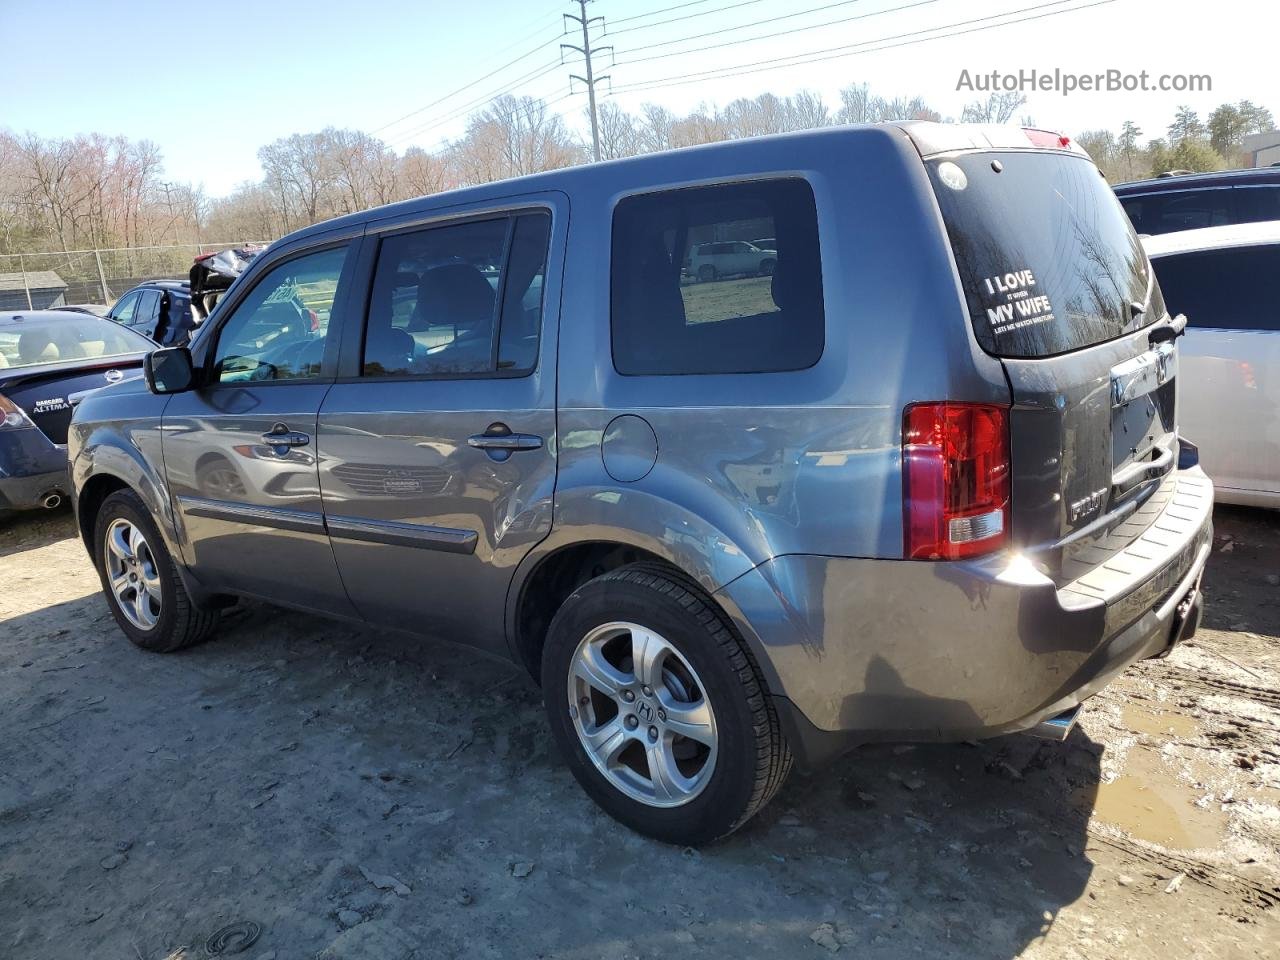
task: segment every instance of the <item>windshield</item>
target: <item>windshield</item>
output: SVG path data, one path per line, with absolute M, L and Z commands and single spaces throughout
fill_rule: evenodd
M 951 242 L 977 340 L 988 353 L 1013 358 L 1052 356 L 1113 339 L 1160 319 L 1165 312 L 1145 254 L 1117 199 L 1092 162 L 1083 157 L 1043 152 L 974 153 L 930 161 L 928 167 Z
M 0 369 L 32 366 L 74 360 L 91 360 L 149 351 L 156 346 L 150 340 L 112 321 L 88 315 L 66 312 L 55 317 L 22 315 L 0 319 Z

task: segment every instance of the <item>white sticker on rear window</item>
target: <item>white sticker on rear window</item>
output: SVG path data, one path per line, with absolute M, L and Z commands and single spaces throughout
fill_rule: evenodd
M 997 335 L 1053 321 L 1055 317 L 1048 296 L 1036 292 L 1036 279 L 1031 269 L 1027 268 L 985 278 L 983 284 L 988 303 L 986 310 L 991 332 Z

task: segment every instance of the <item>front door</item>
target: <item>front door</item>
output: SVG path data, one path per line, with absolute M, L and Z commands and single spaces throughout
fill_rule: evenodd
M 347 245 L 338 245 L 286 259 L 271 268 L 221 316 L 204 368 L 205 387 L 173 397 L 164 415 L 163 448 L 166 471 L 177 514 L 185 528 L 187 559 L 203 582 L 212 589 L 255 594 L 332 613 L 351 614 L 325 530 L 318 479 L 316 441 L 318 410 L 333 381 L 336 358 L 336 304 L 340 304 L 350 270 Z
M 506 592 L 515 566 L 550 529 L 555 470 L 555 315 L 559 292 L 546 265 L 554 216 L 541 205 L 533 209 L 488 214 L 425 228 L 386 232 L 365 242 L 371 283 L 365 339 L 354 339 L 350 363 L 345 345 L 342 374 L 321 406 L 318 431 L 321 487 L 330 540 L 347 590 L 358 611 L 371 622 L 438 635 L 498 651 L 504 649 L 503 614 Z M 556 232 L 562 232 L 567 217 L 555 215 Z

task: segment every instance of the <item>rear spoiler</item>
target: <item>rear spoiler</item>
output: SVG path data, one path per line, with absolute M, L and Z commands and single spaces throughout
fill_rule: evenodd
M 939 155 L 968 151 L 1050 150 L 1088 157 L 1087 152 L 1070 138 L 1057 132 L 1037 128 L 990 124 L 946 124 L 921 121 L 898 123 L 924 159 Z

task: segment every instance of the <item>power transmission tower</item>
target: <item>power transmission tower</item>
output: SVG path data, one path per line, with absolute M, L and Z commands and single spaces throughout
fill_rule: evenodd
M 561 44 L 561 50 L 567 49 L 580 53 L 583 57 L 585 64 L 585 77 L 574 74 L 570 74 L 570 81 L 578 80 L 586 85 L 588 96 L 594 160 L 598 162 L 601 158 L 595 88 L 595 84 L 609 79 L 609 75 L 595 76 L 593 64 L 593 53 L 613 52 L 613 46 L 599 47 L 593 51 L 590 41 L 589 28 L 592 23 L 604 23 L 604 17 L 587 18 L 586 7 L 591 0 L 574 0 L 580 5 L 580 15 L 563 14 L 564 18 L 580 24 L 583 39 L 581 47 L 570 44 Z

